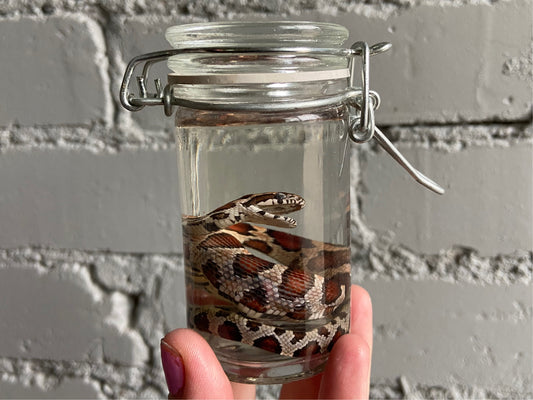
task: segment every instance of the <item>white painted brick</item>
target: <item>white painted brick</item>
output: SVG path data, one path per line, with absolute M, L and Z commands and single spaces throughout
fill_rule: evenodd
M 73 379 L 68 378 L 63 380 L 60 384 L 51 388 L 43 388 L 36 385 L 29 386 L 23 385 L 17 382 L 4 382 L 0 381 L 0 392 L 3 398 L 9 398 L 14 399 L 19 398 L 58 399 L 62 398 L 69 399 L 89 399 L 104 398 L 102 394 L 98 389 L 98 383 L 94 382 L 88 382 L 82 379 L 75 378 Z
M 4 248 L 25 246 L 29 244 L 58 248 L 97 249 L 109 249 L 124 252 L 181 252 L 181 237 L 178 206 L 176 156 L 174 150 L 154 151 L 149 150 L 125 151 L 115 154 L 58 149 L 57 150 L 13 151 L 0 154 L 0 180 L 2 187 L 0 198 L 0 247 Z
M 0 357 L 53 360 L 82 361 L 89 359 L 102 362 L 101 357 L 119 365 L 142 365 L 148 360 L 148 351 L 137 333 L 130 330 L 115 317 L 125 309 L 111 300 L 91 281 L 87 270 L 75 264 L 69 265 L 64 264 L 48 271 L 18 265 L 4 266 L 0 270 L 0 291 L 3 297 L 3 305 L 0 309 Z
M 531 288 L 527 285 L 519 284 L 507 286 L 491 285 L 469 285 L 436 281 L 413 281 L 403 280 L 395 281 L 375 280 L 361 283 L 372 296 L 375 334 L 372 373 L 373 381 L 394 380 L 403 375 L 412 382 L 446 387 L 455 384 L 481 387 L 491 391 L 499 387 L 526 392 L 532 383 L 531 366 L 533 361 Z
M 186 310 L 186 302 L 185 289 L 184 270 L 172 271 L 167 270 L 163 276 L 161 290 L 161 308 L 167 328 L 170 329 L 182 328 L 187 327 Z
M 104 321 L 111 329 L 114 333 L 104 337 L 102 341 L 103 351 L 106 361 L 113 363 L 118 363 L 124 365 L 129 365 L 142 366 L 149 358 L 148 349 L 139 333 L 130 329 L 130 317 L 132 314 L 132 302 L 130 298 L 123 294 L 118 292 L 113 292 L 109 298 L 111 312 L 105 317 Z
M 330 21 L 346 26 L 350 32 L 350 44 L 361 39 L 373 43 L 388 41 L 393 43 L 393 48 L 390 52 L 371 58 L 370 86 L 382 96 L 382 106 L 376 113 L 377 124 L 413 123 L 423 121 L 451 121 L 528 118 L 530 114 L 532 83 L 531 74 L 522 72 L 531 68 L 531 57 L 532 3 L 528 1 L 510 1 L 492 5 L 484 4 L 455 7 L 441 5 L 408 7 L 386 19 L 348 13 L 339 13 L 334 16 L 309 11 L 298 18 Z M 526 66 L 513 73 L 516 63 Z
M 0 51 L 2 58 L 0 65 L 0 91 L 4 99 L 0 106 L 0 125 L 6 126 L 11 124 L 28 125 L 87 124 L 109 120 L 110 95 L 106 74 L 107 63 L 102 34 L 95 22 L 81 15 L 72 15 L 63 17 L 52 17 L 45 19 L 26 18 L 2 20 L 0 24 Z
M 361 211 L 368 226 L 382 233 L 393 232 L 395 242 L 402 244 L 414 251 L 433 254 L 456 245 L 472 247 L 485 255 L 507 254 L 517 249 L 531 250 L 533 242 L 533 193 L 533 171 L 531 167 L 533 162 L 533 149 L 531 143 L 504 148 L 471 147 L 459 152 L 446 153 L 417 148 L 399 147 L 400 151 L 420 170 L 444 186 L 447 191 L 443 196 L 436 195 L 417 184 L 386 152 L 366 153 L 366 161 L 361 167 Z

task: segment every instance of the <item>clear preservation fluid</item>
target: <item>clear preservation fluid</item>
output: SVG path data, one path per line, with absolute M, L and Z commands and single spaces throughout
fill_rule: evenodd
M 346 127 L 346 116 L 343 106 L 281 115 L 244 113 L 240 115 L 186 110 L 177 113 L 176 134 L 184 242 L 189 327 L 196 329 L 207 339 L 231 380 L 248 383 L 279 383 L 313 375 L 323 368 L 333 344 L 349 327 L 349 288 L 350 284 L 349 249 L 349 200 L 350 153 Z M 293 227 L 272 226 L 269 221 L 250 222 L 244 217 L 234 225 L 220 230 L 214 225 L 232 212 L 235 200 L 249 195 L 270 194 L 284 197 L 280 193 L 293 194 L 305 201 L 304 207 L 280 215 L 292 218 L 295 222 Z M 194 231 L 189 226 L 191 221 L 202 226 Z M 223 212 L 212 214 L 222 207 Z

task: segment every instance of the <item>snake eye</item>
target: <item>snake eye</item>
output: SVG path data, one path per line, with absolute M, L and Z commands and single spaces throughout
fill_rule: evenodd
M 279 205 L 280 204 L 281 204 L 286 197 L 286 195 L 282 193 L 278 193 L 280 192 L 276 193 L 275 197 Z

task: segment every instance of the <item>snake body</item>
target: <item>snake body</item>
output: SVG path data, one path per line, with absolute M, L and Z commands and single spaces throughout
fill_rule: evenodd
M 296 221 L 285 214 L 299 210 L 305 205 L 304 199 L 298 195 L 282 192 L 271 192 L 243 196 L 199 217 L 185 216 L 183 220 L 184 248 L 188 278 L 196 288 L 200 288 L 222 300 L 221 305 L 198 306 L 189 318 L 190 325 L 199 330 L 217 335 L 226 339 L 234 340 L 282 355 L 296 357 L 329 351 L 337 339 L 349 330 L 349 301 L 350 279 L 349 248 L 342 246 L 312 240 L 269 228 L 273 227 L 291 228 L 296 226 Z M 274 261 L 254 255 L 253 251 L 264 254 Z M 267 224 L 268 228 L 253 224 Z

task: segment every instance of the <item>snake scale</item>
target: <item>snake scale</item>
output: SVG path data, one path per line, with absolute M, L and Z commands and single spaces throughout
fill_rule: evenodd
M 198 330 L 211 333 L 226 339 L 234 340 L 285 356 L 299 357 L 329 351 L 337 339 L 349 329 L 350 256 L 348 247 L 321 242 L 290 234 L 270 227 L 291 228 L 296 227 L 296 220 L 284 215 L 301 209 L 305 204 L 304 198 L 283 191 L 245 195 L 202 216 L 187 216 L 183 217 L 184 250 L 188 280 L 194 286 L 219 299 L 218 305 L 197 305 L 189 316 L 189 324 Z M 261 253 L 268 257 L 259 257 L 253 254 Z

